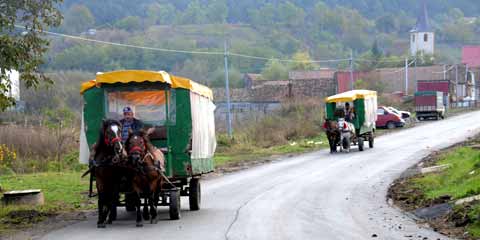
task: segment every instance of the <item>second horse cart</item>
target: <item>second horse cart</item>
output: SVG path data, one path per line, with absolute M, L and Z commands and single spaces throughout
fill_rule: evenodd
M 375 91 L 365 90 L 353 90 L 325 98 L 326 110 L 326 122 L 325 127 L 329 136 L 329 140 L 331 152 L 336 152 L 337 144 L 343 150 L 349 151 L 351 145 L 358 145 L 359 152 L 364 150 L 364 142 L 367 141 L 370 148 L 374 147 L 375 124 L 377 117 L 376 113 L 377 107 L 377 94 Z M 345 118 L 347 113 L 345 107 L 347 104 L 353 107 L 350 109 L 351 119 L 346 120 Z

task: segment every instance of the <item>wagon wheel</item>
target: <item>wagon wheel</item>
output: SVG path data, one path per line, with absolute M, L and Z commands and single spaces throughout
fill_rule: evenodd
M 190 180 L 189 187 L 189 206 L 191 211 L 195 211 L 200 210 L 201 202 L 201 190 L 200 179 L 198 178 L 193 178 Z
M 373 133 L 369 138 L 368 143 L 369 141 L 369 148 L 374 148 L 374 138 Z
M 345 137 L 343 140 L 342 146 L 345 151 L 348 152 L 350 151 L 350 148 L 351 144 L 350 139 Z
M 359 151 L 364 151 L 364 141 L 363 137 L 359 137 L 358 140 L 358 145 Z
M 176 220 L 180 219 L 180 211 L 181 207 L 180 194 L 180 190 L 178 189 L 172 189 L 174 190 L 170 190 L 169 214 L 171 220 Z
M 394 125 L 396 124 L 392 122 L 388 122 L 387 125 L 387 129 L 393 129 L 397 126 Z

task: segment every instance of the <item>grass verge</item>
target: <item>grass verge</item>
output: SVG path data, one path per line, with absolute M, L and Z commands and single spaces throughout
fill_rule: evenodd
M 480 143 L 480 138 L 477 137 L 476 140 L 448 149 L 429 157 L 425 161 L 426 165 L 440 165 L 447 164 L 451 166 L 444 171 L 437 173 L 432 173 L 415 176 L 405 179 L 397 180 L 389 192 L 389 197 L 393 198 L 396 205 L 400 206 L 403 210 L 412 211 L 421 208 L 430 207 L 437 204 L 447 203 L 452 203 L 459 199 L 479 195 L 480 193 L 480 151 L 478 147 Z M 427 220 L 434 228 L 445 234 L 464 239 L 480 239 L 480 202 L 477 201 L 454 206 L 452 211 L 446 215 Z
M 298 154 L 321 149 L 328 146 L 328 141 L 324 134 L 320 134 L 316 137 L 308 138 L 288 142 L 290 143 L 267 147 L 268 148 L 252 145 L 240 144 L 231 144 L 220 146 L 214 158 L 215 166 L 218 167 L 224 167 L 230 165 L 234 165 L 241 162 L 260 160 L 266 158 L 273 156 L 289 154 Z
M 64 173 L 52 172 L 43 173 L 20 175 L 0 176 L 0 182 L 1 186 L 4 191 L 14 190 L 37 189 L 41 189 L 44 194 L 45 200 L 45 205 L 41 206 L 0 206 L 0 236 L 10 233 L 15 230 L 20 230 L 28 227 L 43 220 L 47 217 L 63 212 L 69 212 L 78 210 L 93 209 L 96 205 L 88 199 L 88 178 L 80 178 L 81 172 L 66 172 Z

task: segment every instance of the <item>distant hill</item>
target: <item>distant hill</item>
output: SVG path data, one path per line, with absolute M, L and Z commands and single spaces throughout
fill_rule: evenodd
M 61 7 L 65 17 L 63 25 L 55 31 L 107 41 L 162 48 L 222 52 L 224 39 L 229 40 L 229 51 L 253 56 L 285 58 L 303 57 L 309 59 L 337 59 L 348 58 L 352 49 L 356 58 L 371 57 L 371 51 L 374 44 L 382 57 L 396 56 L 400 59 L 408 54 L 409 31 L 415 24 L 417 15 L 422 5 L 418 0 L 279 0 L 107 0 L 100 1 L 87 0 L 65 0 Z M 81 69 L 93 72 L 124 68 L 163 69 L 176 72 L 214 84 L 216 79 L 222 79 L 223 56 L 210 56 L 166 53 L 94 44 L 54 38 L 46 67 L 53 70 Z M 480 19 L 476 17 L 480 12 L 480 4 L 475 0 L 427 0 L 431 24 L 436 32 L 438 62 L 458 62 L 461 45 L 480 43 Z M 240 73 L 251 72 L 259 73 L 268 67 L 298 68 L 287 63 L 274 65 L 263 60 L 233 57 L 231 61 L 233 78 L 239 80 Z M 333 64 L 322 63 L 315 66 L 342 68 L 347 66 L 346 61 Z M 88 29 L 97 29 L 93 33 L 89 34 Z

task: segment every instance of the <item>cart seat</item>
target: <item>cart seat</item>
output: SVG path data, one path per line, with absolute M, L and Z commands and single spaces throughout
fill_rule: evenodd
M 154 126 L 155 130 L 149 135 L 150 140 L 166 140 L 167 138 L 167 128 L 164 126 Z

